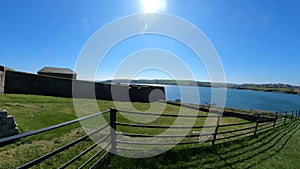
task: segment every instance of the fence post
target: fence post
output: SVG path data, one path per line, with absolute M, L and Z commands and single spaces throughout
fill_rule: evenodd
M 254 136 L 258 135 L 257 134 L 258 127 L 259 123 L 259 119 L 260 115 L 258 114 L 257 116 L 255 129 L 254 132 Z
M 216 126 L 213 137 L 212 144 L 213 145 L 215 145 L 215 143 L 218 131 L 220 120 L 221 117 L 219 113 L 218 114 Z
M 277 127 L 276 126 L 276 122 L 278 118 L 278 112 L 276 112 L 275 120 L 274 121 L 273 128 Z
M 111 152 L 116 152 L 116 117 L 117 109 L 113 108 L 110 108 L 110 124 L 111 130 L 110 128 L 111 144 Z
M 298 110 L 298 120 L 300 116 L 300 110 Z
M 288 112 L 286 110 L 285 114 L 284 123 L 284 125 L 286 125 L 286 121 L 287 115 Z
M 292 111 L 291 122 L 293 120 L 294 112 L 295 111 Z

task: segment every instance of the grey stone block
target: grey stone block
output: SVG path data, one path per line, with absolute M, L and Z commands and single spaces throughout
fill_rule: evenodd
M 19 133 L 18 130 L 17 126 L 14 120 L 14 117 L 12 116 L 7 116 L 7 112 L 5 111 L 0 111 L 0 138 L 6 137 L 18 134 Z
M 7 112 L 5 111 L 0 111 L 0 117 L 7 117 Z

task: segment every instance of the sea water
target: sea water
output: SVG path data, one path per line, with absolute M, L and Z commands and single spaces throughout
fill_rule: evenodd
M 215 88 L 213 89 L 217 92 L 222 90 L 226 90 L 225 107 L 241 109 L 248 110 L 259 110 L 276 112 L 280 112 L 292 110 L 300 110 L 300 95 L 288 94 L 257 91 L 245 90 L 229 89 Z M 174 101 L 178 99 L 185 103 L 200 104 L 217 104 L 211 102 L 211 89 L 213 88 L 208 87 L 199 87 L 181 86 L 181 87 L 170 85 L 165 86 L 167 100 Z M 199 95 L 195 92 L 195 89 L 199 91 Z M 181 91 L 184 92 L 181 96 Z M 184 99 L 181 98 L 184 94 Z M 200 95 L 200 100 L 198 99 Z

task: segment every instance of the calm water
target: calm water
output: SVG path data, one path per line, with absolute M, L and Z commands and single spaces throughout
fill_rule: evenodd
M 274 112 L 279 111 L 279 112 L 283 111 L 300 109 L 300 95 L 285 94 L 279 93 L 264 92 L 245 90 L 227 89 L 226 105 L 224 106 L 228 107 L 241 109 L 252 110 L 259 110 L 272 111 Z M 180 90 L 178 86 L 168 86 L 167 84 L 166 89 L 167 100 L 173 101 L 179 98 L 183 102 L 187 103 L 191 103 L 198 104 L 195 100 L 198 95 L 191 91 L 193 87 L 182 87 L 188 96 L 187 98 L 183 99 L 181 97 Z M 211 88 L 207 87 L 197 87 L 199 91 L 200 95 L 200 104 L 214 104 L 211 101 Z M 217 91 L 223 89 L 216 89 Z

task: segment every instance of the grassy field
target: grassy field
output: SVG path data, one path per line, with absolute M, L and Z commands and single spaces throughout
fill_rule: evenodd
M 72 99 L 68 98 L 51 97 L 43 96 L 19 95 L 0 95 L 0 109 L 4 109 L 7 110 L 9 115 L 13 115 L 20 131 L 22 133 L 34 130 L 72 120 L 77 118 Z M 84 135 L 85 133 L 81 128 L 80 123 L 75 123 L 75 124 L 33 136 L 22 139 L 13 144 L 0 147 L 0 168 L 14 168 L 56 149 Z M 35 168 L 56 168 L 86 148 L 93 144 L 92 140 L 87 140 L 54 157 L 40 164 Z M 105 110 L 114 105 L 110 102 L 106 101 L 99 101 L 99 105 L 101 103 L 100 109 Z M 97 149 L 93 151 L 73 165 L 77 166 L 90 157 Z M 92 114 L 98 112 L 95 110 L 89 110 L 87 107 L 87 111 Z
M 165 168 L 169 169 L 186 168 L 190 168 L 194 169 L 199 168 L 247 168 L 270 169 L 295 168 L 295 169 L 300 167 L 299 154 L 300 156 L 300 142 L 299 144 L 300 133 L 299 129 L 300 125 L 298 121 L 285 127 L 278 128 L 273 131 L 261 134 L 256 138 L 252 137 L 248 137 L 238 140 L 215 145 L 214 147 L 210 145 L 194 146 L 195 147 L 187 146 L 178 146 L 171 150 L 161 155 L 144 159 L 134 159 L 116 156 L 111 157 L 111 159 L 108 164 L 106 164 L 104 168 L 121 168 L 125 169 L 136 168 Z
M 300 168 L 300 162 L 298 158 L 300 155 L 300 133 L 299 129 L 300 125 L 297 121 L 286 126 L 261 134 L 256 138 L 251 136 L 241 139 L 226 143 L 220 142 L 214 147 L 209 144 L 203 144 L 183 146 L 177 146 L 171 150 L 158 156 L 142 159 L 133 159 L 116 156 L 109 156 L 102 165 L 101 163 L 101 168 Z M 0 95 L 0 109 L 6 109 L 9 114 L 14 116 L 20 132 L 25 132 L 34 130 L 67 121 L 77 118 L 72 99 L 64 98 L 41 96 L 19 95 Z M 79 124 L 72 125 L 34 136 L 19 140 L 13 144 L 0 147 L 0 168 L 14 168 L 72 141 L 84 135 L 85 134 Z M 57 168 L 94 142 L 87 140 L 52 158 L 38 165 L 36 168 Z M 128 127 L 119 127 L 118 130 L 131 133 L 141 133 L 156 134 L 163 131 L 150 129 L 146 131 Z M 175 121 L 166 117 L 161 117 L 148 124 L 161 124 L 166 125 L 171 124 Z M 113 102 L 109 101 L 98 100 L 99 109 L 104 110 L 114 106 Z M 70 168 L 76 168 L 100 148 L 96 148 L 95 150 L 82 157 L 79 161 L 75 162 Z M 221 119 L 221 124 L 226 124 L 242 122 L 246 120 L 230 117 Z M 180 110 L 177 106 L 167 105 L 164 113 L 175 114 Z M 149 109 L 149 104 L 137 103 L 132 103 L 137 109 L 142 111 Z M 131 121 L 118 114 L 118 121 L 129 122 Z M 91 114 L 98 111 L 85 106 L 83 108 Z M 125 110 L 129 106 L 129 103 L 120 103 Z M 197 120 L 195 125 L 203 125 L 203 120 Z M 205 115 L 205 112 L 198 112 L 198 115 Z M 154 103 L 158 106 L 163 103 Z

